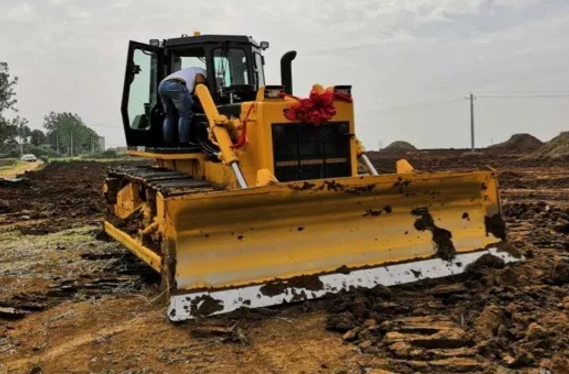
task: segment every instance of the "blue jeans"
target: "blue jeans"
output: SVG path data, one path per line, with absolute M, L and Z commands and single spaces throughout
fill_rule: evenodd
M 165 118 L 163 128 L 163 138 L 165 142 L 174 144 L 175 124 L 178 118 L 178 133 L 180 143 L 186 143 L 190 141 L 189 137 L 190 133 L 190 122 L 192 114 L 192 99 L 189 91 L 185 85 L 181 82 L 171 80 L 159 83 L 158 92 L 165 111 Z

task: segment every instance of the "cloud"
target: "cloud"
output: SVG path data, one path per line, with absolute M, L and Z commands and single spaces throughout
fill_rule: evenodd
M 69 17 L 74 19 L 78 19 L 78 20 L 91 18 L 91 13 L 78 7 L 73 6 L 66 9 L 65 14 Z
M 113 10 L 122 8 L 126 8 L 133 4 L 133 0 L 116 0 L 109 4 L 104 7 L 105 10 Z
M 12 21 L 19 22 L 29 22 L 33 21 L 37 19 L 37 15 L 34 8 L 27 2 L 23 2 L 11 8 L 7 13 L 8 19 Z

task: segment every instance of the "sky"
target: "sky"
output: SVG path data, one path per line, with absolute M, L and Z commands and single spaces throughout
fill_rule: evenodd
M 0 0 L 0 61 L 7 61 L 13 74 L 19 76 L 17 91 L 19 115 L 27 117 L 32 128 L 41 128 L 43 116 L 51 111 L 76 112 L 106 140 L 107 147 L 125 145 L 120 113 L 120 106 L 128 40 L 146 42 L 151 38 L 166 39 L 199 30 L 204 34 L 252 35 L 257 41 L 268 40 L 272 46 L 265 52 L 267 84 L 280 84 L 280 57 L 288 50 L 299 51 L 293 66 L 294 94 L 305 97 L 314 83 L 329 85 L 351 84 L 353 88 L 357 133 L 368 149 L 376 149 L 397 140 L 406 140 L 421 148 L 464 148 L 470 146 L 470 103 L 465 99 L 471 91 L 478 99 L 474 102 L 477 147 L 504 141 L 515 133 L 530 133 L 545 141 L 569 129 L 569 0 L 290 0 L 286 1 L 218 0 L 199 1 L 117 0 Z

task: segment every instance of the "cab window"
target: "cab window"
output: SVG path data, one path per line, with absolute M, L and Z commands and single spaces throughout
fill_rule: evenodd
M 182 51 L 177 51 L 172 54 L 171 69 L 170 73 L 183 69 L 187 68 L 196 67 L 206 70 L 206 63 L 205 52 L 200 48 L 194 49 L 189 49 Z
M 158 83 L 156 74 L 157 56 L 155 52 L 150 51 L 139 48 L 133 50 L 133 58 L 130 65 L 130 91 L 127 109 L 130 127 L 136 129 L 149 129 L 149 119 L 150 111 L 158 102 L 157 87 Z
M 247 57 L 245 51 L 237 48 L 223 49 L 214 49 L 214 64 L 216 84 L 218 90 L 222 90 L 236 85 L 248 85 L 249 83 Z

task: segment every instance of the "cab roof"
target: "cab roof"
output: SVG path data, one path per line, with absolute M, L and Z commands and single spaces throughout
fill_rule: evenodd
M 256 47 L 259 47 L 258 43 L 251 38 L 247 36 L 229 35 L 201 35 L 197 36 L 184 36 L 176 38 L 167 39 L 163 42 L 165 47 L 176 47 L 189 45 L 196 44 L 218 44 L 224 42 L 228 42 L 244 44 L 250 44 Z

